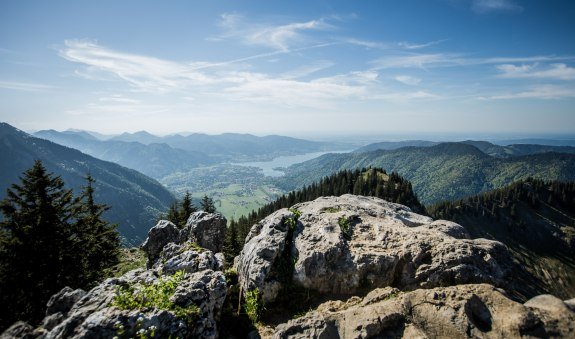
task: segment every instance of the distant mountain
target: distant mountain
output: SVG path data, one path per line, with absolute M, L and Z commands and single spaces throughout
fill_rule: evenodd
M 433 146 L 438 144 L 438 142 L 429 141 L 421 140 L 406 140 L 408 141 L 388 142 L 383 142 L 373 143 L 359 148 L 354 151 L 356 153 L 368 152 L 378 150 L 392 150 L 404 147 L 409 147 L 413 146 L 418 147 L 428 147 Z
M 211 135 L 196 133 L 185 136 L 179 134 L 162 137 L 158 137 L 143 131 L 131 134 L 125 133 L 112 139 L 118 141 L 137 141 L 146 144 L 162 142 L 172 147 L 184 150 L 190 152 L 201 152 L 214 157 L 218 157 L 223 161 L 248 161 L 270 159 L 283 155 L 288 155 L 301 154 L 321 151 L 340 150 L 350 146 L 340 143 L 317 142 L 282 136 L 273 135 L 261 137 L 248 134 L 227 133 L 216 135 Z
M 551 152 L 575 154 L 575 147 L 569 146 L 556 146 L 550 145 L 528 144 L 512 144 L 503 146 L 494 144 L 484 141 L 476 141 L 469 140 L 461 142 L 463 143 L 475 146 L 483 152 L 491 156 L 504 158 L 509 157 L 529 155 Z
M 45 130 L 34 133 L 34 136 L 44 139 L 69 147 L 77 149 L 85 153 L 100 159 L 114 162 L 123 166 L 136 170 L 154 178 L 159 179 L 176 172 L 189 170 L 200 165 L 205 165 L 214 163 L 213 159 L 201 152 L 193 152 L 175 149 L 164 143 L 161 144 L 157 143 L 143 144 L 138 142 L 131 142 L 108 140 L 100 140 L 86 132 L 72 132 L 70 131 L 60 132 L 52 130 Z
M 494 239 L 505 243 L 512 252 L 515 258 L 530 274 L 516 277 L 523 287 L 533 289 L 532 294 L 550 293 L 565 299 L 575 296 L 575 182 L 563 182 L 528 179 L 514 183 L 503 188 L 453 202 L 443 202 L 427 208 L 433 218 L 452 220 L 464 226 L 473 238 L 483 238 Z
M 575 147 L 563 145 L 554 145 L 527 143 L 506 144 L 504 145 L 496 144 L 485 141 L 466 140 L 460 142 L 462 143 L 474 146 L 486 154 L 491 156 L 504 158 L 516 156 L 520 156 L 543 153 L 549 152 L 566 153 L 575 154 Z M 370 144 L 362 147 L 353 152 L 358 153 L 380 150 L 393 150 L 405 147 L 432 147 L 441 143 L 422 140 L 407 140 L 409 141 L 389 142 L 382 142 Z M 533 141 L 540 140 L 535 138 Z M 548 140 L 546 142 L 554 142 Z M 525 139 L 526 141 L 531 139 Z
M 444 200 L 458 199 L 492 189 L 499 188 L 518 180 L 530 177 L 551 180 L 575 180 L 575 154 L 545 153 L 505 158 L 489 156 L 476 147 L 465 143 L 442 143 L 432 147 L 406 147 L 389 151 L 382 150 L 364 153 L 328 154 L 288 168 L 285 176 L 277 179 L 277 184 L 282 188 L 289 191 L 317 181 L 322 177 L 341 170 L 363 168 L 372 166 L 382 168 L 389 172 L 396 171 L 412 183 L 414 190 L 422 203 L 428 204 Z
M 504 145 L 525 144 L 539 145 L 556 146 L 571 146 L 575 147 L 575 138 L 565 139 L 555 139 L 533 138 L 525 138 L 521 139 L 497 140 L 492 142 L 496 144 L 506 146 Z
M 138 142 L 142 144 L 147 145 L 154 143 L 159 143 L 163 142 L 162 138 L 151 134 L 145 131 L 141 131 L 133 133 L 123 133 L 120 135 L 111 138 L 109 139 L 115 141 L 134 142 Z
M 42 139 L 31 136 L 5 123 L 0 123 L 0 150 L 2 154 L 2 161 L 0 165 L 0 199 L 5 197 L 7 188 L 13 183 L 18 183 L 20 175 L 26 170 L 31 167 L 36 159 L 40 159 L 49 171 L 62 177 L 68 187 L 73 188 L 76 194 L 80 193 L 81 188 L 85 183 L 84 176 L 89 173 L 96 179 L 96 198 L 98 202 L 107 204 L 113 207 L 104 215 L 108 221 L 119 224 L 118 230 L 127 243 L 133 245 L 139 245 L 145 238 L 148 230 L 154 223 L 159 213 L 166 211 L 174 199 L 171 193 L 156 181 L 138 172 L 113 163 L 97 159 L 73 149 Z

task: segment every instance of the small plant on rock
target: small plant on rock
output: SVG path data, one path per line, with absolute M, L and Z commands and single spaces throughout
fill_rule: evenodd
M 146 284 L 138 283 L 119 288 L 113 301 L 112 305 L 124 310 L 131 310 L 152 307 L 173 312 L 179 318 L 191 325 L 199 313 L 199 308 L 194 304 L 184 307 L 176 304 L 170 300 L 179 285 L 185 278 L 185 273 L 182 271 L 177 271 L 174 275 L 162 277 L 152 284 Z
M 338 224 L 345 239 L 350 240 L 351 238 L 350 222 L 348 218 L 344 217 L 340 217 L 338 220 Z
M 254 324 L 258 322 L 262 308 L 261 302 L 258 289 L 257 288 L 246 292 L 244 296 L 245 300 L 244 308 L 246 313 L 250 319 Z

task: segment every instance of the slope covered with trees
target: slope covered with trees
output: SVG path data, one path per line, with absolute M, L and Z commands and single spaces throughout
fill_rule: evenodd
M 84 177 L 89 173 L 96 181 L 94 186 L 96 200 L 114 207 L 110 210 L 105 212 L 104 217 L 111 222 L 119 224 L 118 229 L 125 243 L 134 245 L 138 245 L 145 239 L 147 232 L 160 213 L 167 210 L 174 199 L 172 194 L 156 181 L 134 170 L 128 169 L 117 164 L 97 159 L 73 149 L 56 144 L 46 140 L 33 137 L 5 123 L 0 123 L 0 150 L 2 154 L 2 162 L 0 162 L 0 200 L 6 196 L 6 190 L 11 183 L 19 182 L 19 174 L 32 166 L 35 160 L 41 160 L 48 171 L 62 177 L 68 188 L 79 191 L 85 183 Z
M 427 208 L 429 213 L 434 218 L 452 220 L 464 226 L 473 238 L 485 238 L 498 240 L 506 244 L 511 250 L 517 262 L 527 269 L 530 275 L 517 277 L 525 281 L 524 286 L 534 289 L 536 293 L 551 293 L 560 297 L 569 298 L 575 295 L 575 182 L 544 181 L 537 179 L 526 179 L 514 183 L 506 187 L 452 202 L 442 202 Z
M 278 185 L 287 191 L 308 185 L 325 175 L 346 169 L 353 169 L 373 166 L 397 172 L 411 182 L 421 202 L 427 204 L 445 200 L 454 200 L 504 186 L 521 179 L 532 177 L 541 179 L 571 181 L 575 179 L 575 154 L 566 154 L 553 152 L 506 158 L 500 158 L 487 155 L 475 146 L 463 143 L 444 143 L 430 147 L 409 147 L 388 151 L 382 150 L 364 153 L 330 154 L 290 167 L 284 177 L 278 179 Z

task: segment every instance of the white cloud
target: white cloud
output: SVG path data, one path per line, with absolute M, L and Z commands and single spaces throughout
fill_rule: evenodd
M 419 68 L 423 69 L 433 67 L 446 67 L 461 66 L 482 65 L 512 63 L 547 62 L 566 60 L 575 60 L 575 56 L 541 56 L 519 57 L 499 57 L 477 58 L 470 58 L 460 54 L 446 53 L 423 53 L 419 54 L 414 54 L 392 55 L 383 57 L 372 61 L 371 63 L 377 69 L 404 68 Z
M 507 12 L 521 12 L 524 8 L 511 0 L 472 0 L 472 9 L 477 13 L 481 14 L 491 12 L 498 12 L 502 11 Z
M 300 67 L 282 74 L 280 77 L 286 79 L 293 79 L 305 77 L 312 74 L 317 72 L 331 67 L 335 65 L 335 63 L 331 61 L 327 60 L 319 60 L 310 64 Z
M 525 64 L 518 66 L 511 64 L 503 64 L 496 67 L 501 73 L 498 77 L 505 78 L 545 78 L 561 80 L 575 80 L 575 68 L 570 67 L 563 63 L 559 63 L 553 64 L 546 68 L 540 67 L 538 64 L 526 65 Z
M 420 83 L 422 81 L 419 78 L 405 75 L 399 75 L 395 77 L 395 80 L 404 84 L 409 85 L 416 85 Z
M 443 40 L 438 40 L 425 43 L 421 43 L 419 44 L 407 42 L 401 42 L 397 44 L 402 48 L 410 50 L 416 49 L 420 49 L 428 47 L 439 44 L 443 42 L 447 41 L 447 39 L 441 39 Z
M 514 93 L 511 93 L 479 98 L 485 100 L 499 100 L 522 99 L 548 99 L 546 100 L 554 99 L 575 98 L 575 88 L 571 87 L 567 87 L 554 85 L 541 85 L 528 90 Z
M 185 85 L 191 86 L 199 84 L 211 83 L 216 81 L 199 72 L 195 71 L 193 67 L 184 64 L 151 57 L 119 52 L 100 46 L 93 42 L 77 40 L 65 40 L 66 48 L 60 51 L 60 55 L 70 61 L 88 66 L 88 72 L 83 73 L 94 75 L 95 71 L 99 71 L 112 74 L 118 78 L 126 81 L 139 90 L 150 92 L 165 92 L 178 89 Z
M 425 68 L 431 66 L 447 66 L 461 63 L 462 59 L 457 55 L 452 55 L 440 53 L 435 54 L 413 54 L 389 56 L 372 61 L 372 63 L 376 69 L 403 68 Z
M 45 91 L 53 89 L 54 87 L 49 85 L 34 83 L 15 82 L 9 81 L 0 81 L 0 88 L 12 90 L 35 92 Z
M 230 39 L 231 38 L 236 39 L 247 45 L 256 45 L 269 47 L 279 51 L 287 51 L 297 43 L 307 42 L 307 38 L 302 33 L 305 31 L 321 31 L 334 28 L 323 19 L 312 20 L 304 22 L 296 22 L 280 25 L 255 24 L 247 22 L 243 16 L 233 13 L 226 13 L 221 16 L 220 28 L 221 26 L 224 30 L 223 34 L 214 40 Z

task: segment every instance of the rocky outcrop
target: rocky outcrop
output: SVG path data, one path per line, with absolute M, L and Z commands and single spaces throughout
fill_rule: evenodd
M 295 205 L 291 210 L 283 209 L 270 215 L 252 228 L 237 262 L 237 270 L 244 290 L 258 289 L 265 303 L 273 301 L 284 284 L 293 284 L 329 295 L 352 295 L 378 287 L 392 286 L 404 290 L 461 284 L 486 282 L 501 286 L 505 285 L 505 277 L 511 265 L 506 247 L 498 242 L 481 239 L 470 240 L 464 227 L 448 221 L 434 221 L 430 218 L 413 213 L 405 206 L 387 202 L 377 198 L 345 195 L 340 197 L 323 197 L 310 202 Z
M 302 317 L 277 326 L 273 338 L 364 338 L 371 337 L 394 338 L 481 338 L 558 337 L 571 338 L 575 336 L 575 312 L 567 307 L 565 303 L 553 297 L 538 297 L 523 304 L 511 300 L 500 290 L 488 284 L 473 284 L 403 292 L 390 287 L 377 289 L 371 292 L 364 298 L 353 297 L 346 301 L 328 301 Z
M 151 271 L 142 269 L 132 271 L 119 278 L 108 279 L 90 291 L 73 305 L 67 314 L 56 324 L 46 325 L 47 321 L 43 321 L 44 325 L 35 331 L 35 337 L 46 338 L 99 338 L 119 336 L 133 337 L 143 333 L 149 335 L 153 332 L 160 337 L 188 337 L 217 338 L 216 320 L 226 295 L 226 285 L 223 273 L 210 270 L 206 270 L 186 275 L 170 299 L 176 307 L 187 308 L 192 304 L 199 308 L 199 315 L 196 320 L 190 320 L 182 317 L 173 310 L 150 307 L 130 309 L 123 309 L 114 302 L 122 288 L 133 288 L 137 289 L 157 284 L 160 278 Z
M 184 228 L 180 229 L 174 224 L 166 220 L 159 221 L 156 226 L 152 227 L 148 233 L 148 237 L 140 248 L 146 252 L 148 259 L 148 268 L 151 268 L 158 260 L 165 246 L 169 244 L 177 245 L 181 245 L 189 247 L 194 244 L 201 248 L 210 250 L 214 253 L 222 252 L 225 236 L 225 232 L 227 225 L 227 221 L 220 213 L 208 213 L 201 211 L 191 214 Z
M 225 236 L 225 232 L 227 227 L 227 221 L 220 213 L 209 213 L 202 211 L 191 214 L 187 221 L 184 231 L 186 233 L 189 240 L 196 243 L 200 246 L 216 253 L 221 252 L 223 248 Z
M 222 271 L 224 262 L 222 253 L 215 254 L 210 250 L 199 246 L 197 241 L 207 244 L 216 249 L 221 248 L 218 242 L 211 239 L 222 230 L 210 231 L 211 226 L 218 228 L 225 224 L 225 219 L 219 215 L 200 212 L 190 219 L 186 227 L 182 231 L 169 221 L 161 221 L 149 231 L 149 236 L 142 246 L 148 257 L 148 269 L 139 269 L 131 271 L 118 278 L 109 278 L 88 292 L 65 287 L 48 301 L 46 316 L 39 327 L 35 329 L 29 325 L 21 322 L 15 324 L 2 334 L 3 338 L 110 338 L 114 337 L 169 338 L 214 338 L 218 337 L 217 323 L 227 292 L 226 280 Z M 209 236 L 200 236 L 200 230 L 207 232 Z

